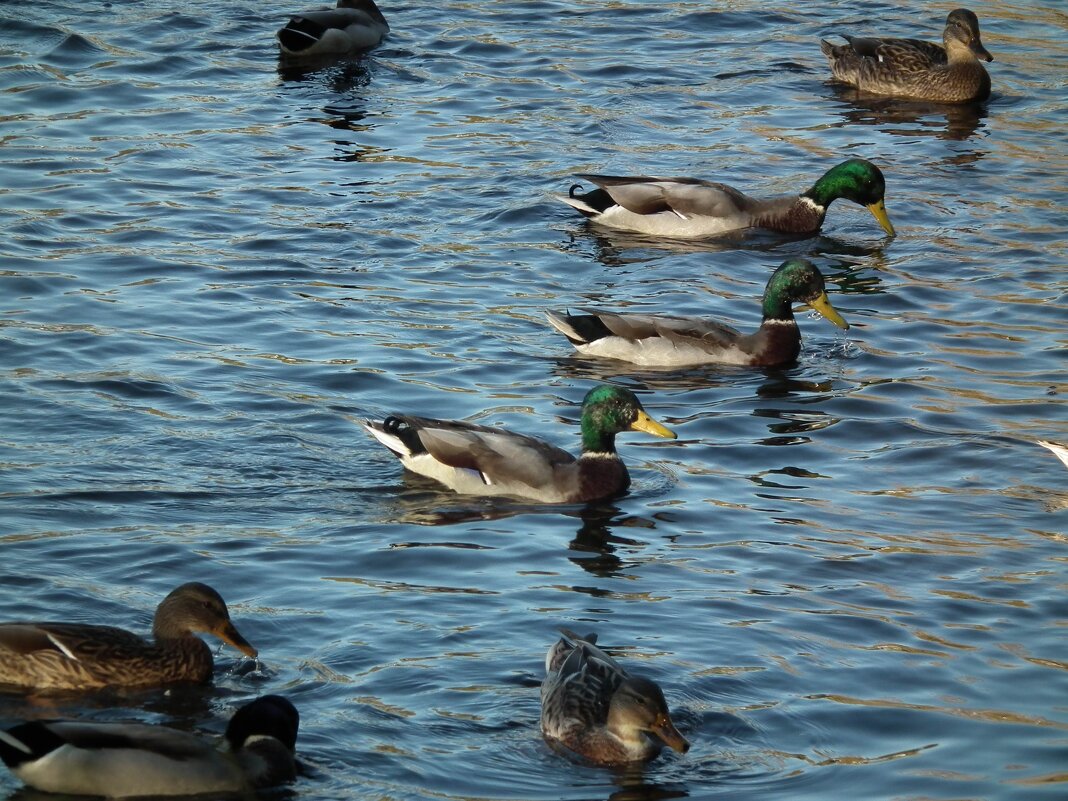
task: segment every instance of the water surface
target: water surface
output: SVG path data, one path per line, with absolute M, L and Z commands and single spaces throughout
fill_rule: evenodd
M 1066 439 L 1065 228 L 1067 23 L 1056 3 L 976 3 L 996 94 L 981 108 L 926 107 L 861 97 L 831 84 L 817 40 L 841 30 L 939 38 L 945 11 L 906 1 L 769 7 L 763 3 L 511 2 L 383 5 L 394 32 L 373 55 L 302 75 L 279 74 L 273 32 L 296 7 L 202 0 L 179 5 L 41 2 L 0 8 L 0 618 L 77 619 L 146 630 L 158 600 L 188 579 L 214 584 L 263 658 L 255 666 L 221 649 L 214 688 L 0 700 L 0 724 L 27 716 L 149 720 L 216 732 L 236 705 L 264 691 L 288 694 L 303 712 L 300 750 L 310 769 L 292 792 L 304 799 L 865 798 L 1063 799 L 1068 761 L 1066 546 L 1068 473 L 1035 439 Z M 680 439 L 620 438 L 635 484 L 629 496 L 584 509 L 462 498 L 406 474 L 354 424 L 398 409 L 506 425 L 576 449 L 578 402 L 601 380 L 629 386 Z M 862 208 L 836 203 L 820 237 L 671 244 L 598 231 L 554 199 L 582 172 L 689 174 L 726 181 L 757 195 L 801 190 L 832 164 L 857 155 L 882 166 L 896 238 L 888 239 Z M 576 357 L 543 320 L 543 309 L 587 305 L 704 314 L 752 329 L 770 270 L 794 255 L 812 258 L 828 277 L 832 300 L 853 326 L 846 335 L 806 315 L 802 358 L 787 370 L 645 371 Z M 626 773 L 574 764 L 549 750 L 537 732 L 543 657 L 559 626 L 598 632 L 628 666 L 661 682 L 692 750 Z M 0 792 L 18 793 L 16 779 L 1 773 Z

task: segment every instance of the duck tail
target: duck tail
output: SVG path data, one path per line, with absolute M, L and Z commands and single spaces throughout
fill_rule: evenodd
M 294 16 L 286 26 L 278 31 L 277 36 L 283 49 L 291 53 L 300 53 L 307 50 L 313 46 L 322 38 L 326 29 L 322 25 L 302 16 Z
M 581 335 L 570 323 L 570 317 L 567 312 L 560 313 L 550 310 L 546 310 L 545 315 L 550 325 L 569 340 L 574 345 L 585 344 L 588 340 Z
M 0 758 L 12 771 L 24 763 L 33 762 L 45 756 L 65 744 L 65 740 L 39 721 L 20 724 L 6 730 L 0 730 Z

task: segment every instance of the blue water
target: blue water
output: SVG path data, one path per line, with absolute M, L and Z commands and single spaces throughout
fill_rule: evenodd
M 533 2 L 382 4 L 394 32 L 371 56 L 303 75 L 279 73 L 273 33 L 297 7 L 199 0 L 181 5 L 41 2 L 0 6 L 0 619 L 72 619 L 147 630 L 157 602 L 178 583 L 200 579 L 218 588 L 261 658 L 257 665 L 222 647 L 213 688 L 0 699 L 0 725 L 31 716 L 146 721 L 218 732 L 235 706 L 264 691 L 287 694 L 303 713 L 299 750 L 309 770 L 291 792 L 302 799 L 963 799 L 1063 798 L 1068 780 L 1068 536 L 1068 471 L 1035 439 L 1067 439 L 1066 231 L 1068 20 L 1055 2 L 977 3 L 995 94 L 982 109 L 946 109 L 859 98 L 830 83 L 818 39 L 841 31 L 939 38 L 945 10 L 914 2 L 767 4 Z M 578 402 L 602 380 L 629 386 L 680 438 L 620 437 L 635 483 L 628 496 L 585 509 L 459 497 L 408 474 L 355 423 L 400 410 L 506 425 L 576 450 Z M 757 195 L 803 190 L 830 165 L 854 155 L 872 159 L 885 171 L 892 241 L 859 206 L 834 204 L 820 237 L 670 244 L 601 231 L 555 200 L 583 172 L 691 175 L 726 181 Z M 817 262 L 850 332 L 803 315 L 804 354 L 790 369 L 649 371 L 578 357 L 543 321 L 543 309 L 585 305 L 703 314 L 752 330 L 769 270 L 797 254 Z M 548 749 L 538 734 L 538 685 L 557 626 L 597 632 L 627 666 L 660 681 L 691 750 L 625 773 L 575 764 Z M 0 792 L 20 792 L 4 771 Z

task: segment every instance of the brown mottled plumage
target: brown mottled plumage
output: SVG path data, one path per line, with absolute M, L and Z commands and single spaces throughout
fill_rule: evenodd
M 821 40 L 821 49 L 829 60 L 834 77 L 863 91 L 884 95 L 943 103 L 957 103 L 986 100 L 990 94 L 990 77 L 978 58 L 989 62 L 994 59 L 981 43 L 979 25 L 976 15 L 967 9 L 956 9 L 948 15 L 943 36 L 944 46 L 913 39 L 842 37 L 849 41 L 847 45 L 835 45 Z
M 546 675 L 541 688 L 542 707 L 541 720 L 543 734 L 552 743 L 561 745 L 590 761 L 602 764 L 620 764 L 652 759 L 667 745 L 681 753 L 688 751 L 690 744 L 678 731 L 672 721 L 662 692 L 656 683 L 646 678 L 630 676 L 616 661 L 596 646 L 596 635 L 579 636 L 567 630 L 562 630 L 563 637 L 549 649 L 546 659 Z
M 149 686 L 181 681 L 206 682 L 212 677 L 213 661 L 209 647 L 193 633 L 209 632 L 251 657 L 258 653 L 234 627 L 224 601 L 214 589 L 197 581 L 179 586 L 159 604 L 153 622 L 154 643 L 121 628 L 58 622 L 16 622 L 0 624 L 0 684 L 39 689 L 87 689 L 108 686 Z

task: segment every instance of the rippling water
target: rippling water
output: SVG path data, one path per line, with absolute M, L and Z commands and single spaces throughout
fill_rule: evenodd
M 309 768 L 293 795 L 326 798 L 1063 798 L 1068 777 L 1068 663 L 1065 659 L 1068 472 L 1035 438 L 1068 438 L 1065 319 L 1068 18 L 1055 2 L 976 3 L 996 95 L 978 111 L 859 99 L 831 84 L 817 40 L 843 30 L 939 38 L 945 10 L 918 3 L 816 3 L 773 10 L 760 3 L 515 2 L 382 5 L 394 32 L 372 56 L 302 75 L 278 74 L 273 32 L 296 7 L 202 0 L 181 4 L 40 2 L 0 7 L 0 392 L 0 618 L 79 619 L 145 629 L 161 596 L 194 578 L 218 586 L 263 661 L 253 666 L 222 649 L 212 689 L 0 700 L 0 724 L 31 715 L 145 720 L 215 731 L 238 702 L 265 691 L 288 694 L 304 714 L 300 748 Z M 353 422 L 399 409 L 505 424 L 576 449 L 578 401 L 602 379 L 629 385 L 680 440 L 622 439 L 636 485 L 627 497 L 592 507 L 541 508 L 454 496 L 402 471 Z M 872 158 L 887 174 L 887 209 L 900 235 L 889 241 L 861 208 L 836 203 L 819 238 L 676 244 L 605 234 L 550 198 L 581 172 L 688 174 L 725 180 L 758 195 L 798 190 L 848 156 Z M 790 255 L 808 255 L 829 277 L 832 300 L 854 327 L 844 336 L 819 319 L 800 320 L 806 347 L 797 366 L 772 372 L 729 368 L 650 373 L 577 357 L 543 322 L 542 310 L 584 304 L 703 314 L 755 327 L 768 271 Z M 693 750 L 624 774 L 575 764 L 548 750 L 537 732 L 542 656 L 561 625 L 594 631 L 630 665 L 661 682 Z

